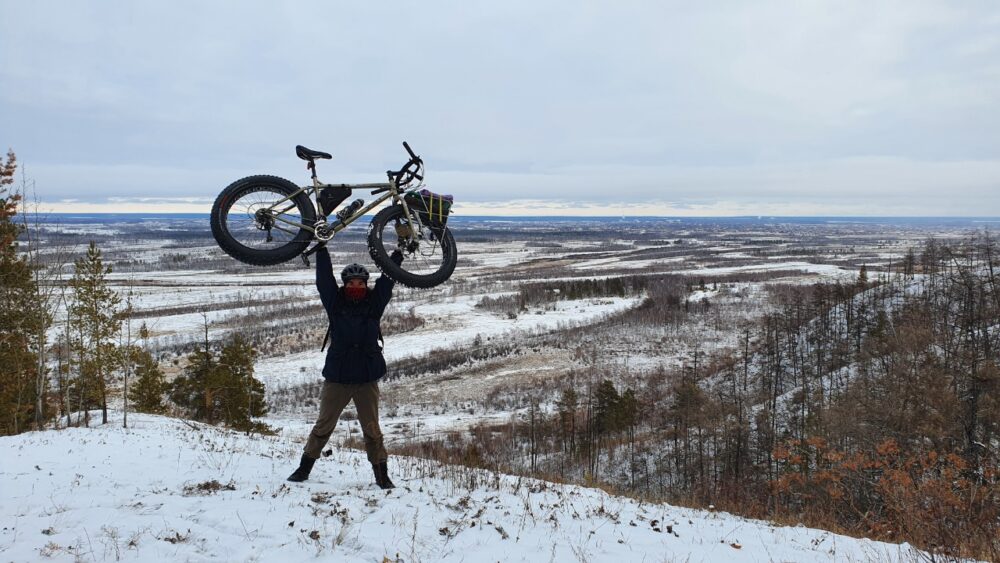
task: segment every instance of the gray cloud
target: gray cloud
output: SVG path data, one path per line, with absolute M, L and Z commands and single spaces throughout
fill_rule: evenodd
M 0 28 L 0 142 L 12 146 L 37 182 L 42 199 L 208 198 L 237 177 L 266 171 L 304 182 L 306 175 L 291 148 L 300 143 L 334 153 L 335 160 L 320 167 L 324 178 L 339 181 L 374 181 L 403 158 L 397 142 L 406 138 L 427 158 L 430 185 L 472 202 L 542 199 L 572 209 L 574 202 L 718 209 L 849 209 L 868 214 L 999 214 L 1000 144 L 994 140 L 1000 125 L 1000 8 L 993 2 L 785 3 L 622 3 L 432 2 L 419 3 L 263 2 L 80 3 L 7 3 Z

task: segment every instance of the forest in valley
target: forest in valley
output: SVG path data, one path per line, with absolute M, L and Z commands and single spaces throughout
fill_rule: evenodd
M 720 354 L 693 348 L 682 366 L 641 375 L 607 372 L 598 365 L 574 371 L 545 390 L 521 389 L 527 412 L 509 423 L 476 425 L 469 431 L 406 445 L 405 452 L 468 465 L 596 486 L 645 499 L 719 508 L 743 515 L 803 523 L 855 535 L 910 542 L 949 554 L 997 557 L 1000 514 L 1000 368 L 1000 292 L 997 286 L 997 244 L 986 232 L 951 245 L 929 240 L 887 271 L 871 277 L 863 268 L 854 284 L 777 285 L 770 288 L 775 308 L 756 321 L 736 325 L 738 345 Z M 649 295 L 643 306 L 586 331 L 647 336 L 649 326 L 686 322 L 686 281 L 666 278 L 642 284 Z M 552 394 L 559 397 L 548 409 L 540 398 Z M 600 357 L 600 347 L 586 351 Z

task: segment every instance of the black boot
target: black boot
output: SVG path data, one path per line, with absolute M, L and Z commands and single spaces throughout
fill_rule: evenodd
M 372 465 L 376 483 L 382 490 L 395 488 L 395 486 L 389 478 L 387 470 L 387 462 L 380 462 L 380 463 Z
M 298 482 L 307 480 L 316 459 L 312 458 L 305 454 L 303 454 L 298 468 L 288 477 L 287 481 Z

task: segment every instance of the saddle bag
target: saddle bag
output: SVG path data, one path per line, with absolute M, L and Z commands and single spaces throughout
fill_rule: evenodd
M 446 226 L 451 207 L 453 203 L 453 196 L 433 193 L 426 189 L 408 191 L 404 196 L 408 207 L 417 212 L 421 222 L 437 234 L 443 232 Z

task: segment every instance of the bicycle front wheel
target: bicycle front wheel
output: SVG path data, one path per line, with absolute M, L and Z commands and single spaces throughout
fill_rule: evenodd
M 232 257 L 247 264 L 266 266 L 278 264 L 292 259 L 305 250 L 312 238 L 312 232 L 304 227 L 315 222 L 315 209 L 305 192 L 290 197 L 301 189 L 291 182 L 280 177 L 260 175 L 243 178 L 231 184 L 216 199 L 211 214 L 211 226 L 213 235 L 221 248 Z
M 369 226 L 368 239 L 369 252 L 377 267 L 386 275 L 405 286 L 415 288 L 430 288 L 445 282 L 453 273 L 457 263 L 457 250 L 452 233 L 448 228 L 436 234 L 426 227 L 413 242 L 409 237 L 410 229 L 417 229 L 417 224 L 406 217 L 402 206 L 397 204 L 382 209 L 372 220 Z M 390 258 L 391 253 L 397 249 L 403 252 L 404 260 L 401 266 L 397 266 Z

